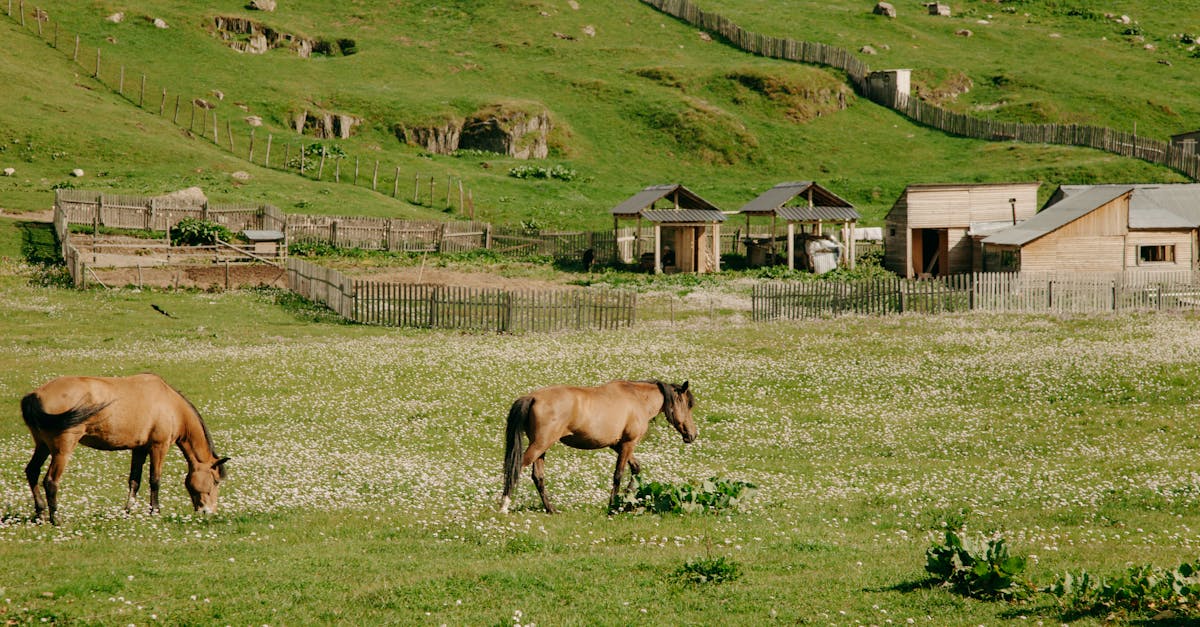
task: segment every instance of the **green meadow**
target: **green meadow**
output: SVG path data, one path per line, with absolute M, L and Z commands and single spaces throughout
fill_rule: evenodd
M 1200 343 L 1194 314 L 1078 317 L 950 315 L 753 323 L 732 312 L 652 320 L 625 331 L 504 335 L 388 329 L 350 325 L 274 290 L 211 292 L 61 289 L 24 259 L 45 247 L 45 225 L 0 221 L 2 254 L 0 344 L 0 490 L 0 616 L 17 624 L 713 624 L 1059 624 L 1135 624 L 1145 614 L 1072 615 L 1044 593 L 1019 602 L 977 600 L 937 587 L 924 570 L 925 551 L 947 526 L 1007 539 L 1013 552 L 1029 559 L 1026 577 L 1044 587 L 1069 569 L 1112 575 L 1135 563 L 1172 567 L 1194 558 L 1200 545 L 1195 516 L 1200 499 L 1194 465 L 1200 442 L 1190 425 L 1199 401 Z M 23 469 L 31 450 L 16 399 L 53 376 L 76 373 L 119 375 L 157 371 L 186 394 L 204 415 L 219 453 L 233 457 L 217 515 L 194 516 L 183 487 L 184 461 L 172 451 L 164 471 L 161 515 L 124 511 L 128 454 L 78 449 L 60 489 L 60 527 L 34 523 Z M 677 484 L 713 477 L 756 484 L 759 492 L 738 510 L 709 514 L 608 514 L 605 508 L 613 454 L 556 447 L 547 454 L 547 487 L 562 515 L 546 516 L 527 477 L 519 486 L 514 514 L 499 515 L 503 423 L 510 402 L 527 390 L 563 381 L 595 385 L 614 378 L 689 380 L 697 395 L 698 442 L 687 446 L 660 418 L 637 451 L 647 478 Z M 733 561 L 742 576 L 720 583 L 689 583 L 677 575 L 690 559 Z M 695 290 L 713 299 L 735 287 L 716 283 Z

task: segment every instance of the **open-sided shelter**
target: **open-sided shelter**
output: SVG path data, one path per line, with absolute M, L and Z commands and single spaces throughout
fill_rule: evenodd
M 1058 188 L 1041 212 L 1019 225 L 996 232 L 983 240 L 985 271 L 1081 271 L 1100 272 L 1197 270 L 1200 250 L 1200 184 L 1160 184 L 1126 185 L 1065 185 Z
M 924 184 L 907 186 L 885 218 L 885 268 L 905 277 L 939 276 L 979 271 L 982 265 L 982 248 L 978 243 L 984 236 L 1032 217 L 1037 212 L 1037 191 L 1040 183 L 965 184 Z
M 610 210 L 614 220 L 614 232 L 618 231 L 620 220 L 637 220 L 636 232 L 640 233 L 643 219 L 654 226 L 654 243 L 651 251 L 640 251 L 640 238 L 636 240 L 635 258 L 658 273 L 667 272 L 685 272 L 704 273 L 720 271 L 720 225 L 727 218 L 716 206 L 679 184 L 649 186 Z
M 786 258 L 789 269 L 795 269 L 797 254 L 797 226 L 803 236 L 821 236 L 834 227 L 841 230 L 841 261 L 844 266 L 853 267 L 855 259 L 854 246 L 854 231 L 859 215 L 851 204 L 825 188 L 811 181 L 781 183 L 764 192 L 741 208 L 738 213 L 745 216 L 748 234 L 751 217 L 770 217 L 770 235 L 767 241 L 768 256 L 765 262 L 770 263 L 776 255 L 777 230 L 780 219 L 786 224 Z

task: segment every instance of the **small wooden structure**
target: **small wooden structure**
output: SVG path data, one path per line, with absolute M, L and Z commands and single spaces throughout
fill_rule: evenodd
M 953 184 L 924 184 L 907 186 L 885 217 L 885 267 L 905 278 L 929 277 L 981 271 L 983 250 L 978 241 L 1001 228 L 1006 228 L 1032 217 L 1037 212 L 1037 191 L 1040 183 Z
M 643 219 L 654 226 L 654 243 L 652 251 L 642 251 L 640 238 L 635 241 L 635 258 L 643 268 L 659 273 L 668 272 L 688 272 L 701 273 L 720 271 L 720 225 L 727 217 L 715 206 L 678 183 L 647 187 L 612 209 L 614 233 L 618 232 L 620 219 L 632 219 L 637 221 L 636 232 L 640 234 Z
M 982 240 L 984 271 L 1059 272 L 1134 272 L 1195 271 L 1199 266 L 1200 184 L 1163 184 L 1159 185 L 1078 185 L 1060 186 L 1042 211 L 1020 224 L 994 233 Z
M 1189 153 L 1200 154 L 1200 130 L 1196 130 L 1171 136 L 1170 143 L 1173 146 L 1177 146 Z
M 767 263 L 774 262 L 778 220 L 782 219 L 786 224 L 786 261 L 789 269 L 796 269 L 796 254 L 797 226 L 801 234 L 820 236 L 825 235 L 827 227 L 839 227 L 841 232 L 841 265 L 853 268 L 855 264 L 854 231 L 859 215 L 852 204 L 812 181 L 781 183 L 764 192 L 741 208 L 738 213 L 746 217 L 747 232 L 750 232 L 750 220 L 753 216 L 770 217 L 770 230 Z
M 248 229 L 242 231 L 242 235 L 252 243 L 252 251 L 256 256 L 274 258 L 285 258 L 287 253 L 286 236 L 282 230 Z
M 928 2 L 926 6 L 930 15 L 942 16 L 951 17 L 951 9 L 948 4 L 941 2 Z

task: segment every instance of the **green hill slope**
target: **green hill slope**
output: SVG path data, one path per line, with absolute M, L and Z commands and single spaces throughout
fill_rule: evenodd
M 536 2 L 281 3 L 276 13 L 251 12 L 237 2 L 210 3 L 206 8 L 152 0 L 116 23 L 105 21 L 113 6 L 64 1 L 49 18 L 59 30 L 59 51 L 38 39 L 32 27 L 1 20 L 0 78 L 10 94 L 0 109 L 0 167 L 16 167 L 18 176 L 0 179 L 0 206 L 27 210 L 48 206 L 55 184 L 149 194 L 200 184 L 215 200 L 271 202 L 290 212 L 443 217 L 445 179 L 461 179 L 475 200 L 477 218 L 500 222 L 527 220 L 554 226 L 605 226 L 609 208 L 644 185 L 678 180 L 730 211 L 780 180 L 816 179 L 858 205 L 868 222 L 877 222 L 906 184 L 916 182 L 1042 180 L 1049 187 L 1060 182 L 1183 180 L 1170 170 L 1092 150 L 967 140 L 925 129 L 852 93 L 838 72 L 743 54 L 637 2 L 596 3 Z M 1195 64 L 1183 50 L 1170 50 L 1173 66 L 1142 63 L 1144 49 L 1116 43 L 1103 64 L 1087 59 L 1087 48 L 1057 69 L 1052 59 L 1029 64 L 1003 61 L 1024 45 L 1039 59 L 1069 42 L 1086 41 L 1109 23 L 1066 16 L 1050 2 L 1011 3 L 1020 11 L 1042 10 L 1019 27 L 1002 23 L 1004 5 L 971 2 L 968 11 L 995 11 L 990 30 L 965 39 L 952 34 L 965 18 L 875 18 L 851 2 L 765 4 L 731 0 L 711 4 L 751 29 L 852 47 L 867 42 L 885 50 L 872 67 L 900 64 L 928 69 L 929 85 L 964 73 L 975 85 L 995 81 L 947 103 L 964 110 L 974 107 L 1004 116 L 1113 124 L 1135 116 L 1151 132 L 1166 134 L 1171 121 L 1188 119 L 1200 97 L 1186 92 L 1181 78 L 1152 99 L 1087 79 L 1088 73 L 1121 75 L 1128 84 L 1158 80 L 1149 69 L 1180 73 Z M 544 166 L 562 165 L 578 174 L 573 180 L 513 178 L 508 170 L 526 162 L 491 154 L 433 155 L 397 136 L 445 119 L 459 119 L 490 107 L 547 111 L 554 125 Z M 350 114 L 362 120 L 350 138 L 322 142 L 345 152 L 343 182 L 353 160 L 382 163 L 379 194 L 371 191 L 366 173 L 357 187 L 308 178 L 255 166 L 245 161 L 246 116 L 264 119 L 257 136 L 274 135 L 276 155 L 314 141 L 287 129 L 298 111 Z M 273 29 L 354 52 L 304 58 L 280 48 L 261 55 L 238 53 L 214 33 L 217 16 L 257 20 Z M 185 102 L 204 97 L 238 138 L 238 157 L 187 130 L 186 110 L 178 126 L 157 112 L 162 89 Z M 415 175 L 436 177 L 436 202 L 407 203 Z M 126 100 L 90 78 L 99 46 L 104 84 L 116 86 L 123 66 Z M 150 104 L 138 110 L 135 89 L 146 74 Z M 1186 21 L 1196 12 L 1180 2 L 1163 4 Z M 401 172 L 401 199 L 390 198 L 396 168 Z M 74 33 L 82 39 L 79 65 L 71 62 Z M 66 175 L 75 166 L 89 173 L 80 181 Z M 239 169 L 252 175 L 244 184 L 229 177 Z M 168 29 L 154 28 L 151 18 L 165 19 Z M 911 14 L 920 3 L 896 3 Z

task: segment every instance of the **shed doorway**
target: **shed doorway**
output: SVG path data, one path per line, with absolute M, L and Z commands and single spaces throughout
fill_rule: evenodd
M 914 277 L 932 277 L 945 275 L 948 264 L 948 229 L 914 229 L 912 259 L 914 263 Z

